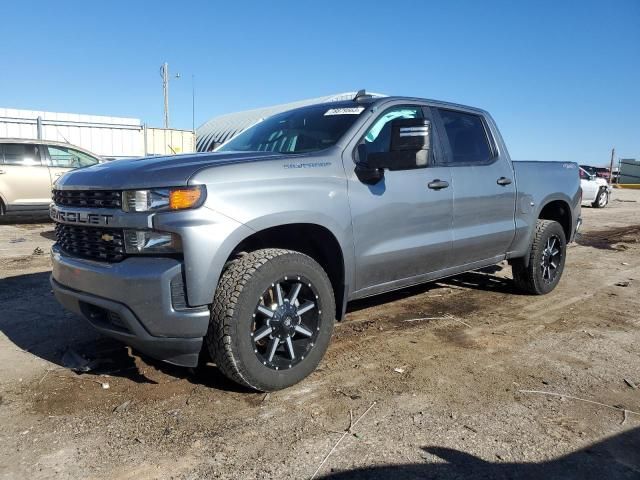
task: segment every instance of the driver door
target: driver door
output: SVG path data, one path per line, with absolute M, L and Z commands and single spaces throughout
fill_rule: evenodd
M 347 175 L 356 262 L 356 291 L 362 294 L 371 294 L 418 282 L 427 274 L 443 269 L 448 266 L 452 242 L 452 230 L 453 195 L 451 187 L 433 189 L 428 185 L 438 179 L 451 185 L 450 167 L 436 166 L 434 160 L 441 153 L 437 135 L 433 132 L 428 167 L 405 170 L 385 170 L 383 178 L 373 185 L 363 183 L 356 175 L 352 152 L 357 152 L 358 144 L 365 143 L 368 153 L 389 151 L 390 146 L 391 120 L 407 118 L 430 118 L 430 108 L 417 105 L 399 105 L 386 109 L 366 127 L 364 136 L 355 140 L 345 152 L 344 162 Z

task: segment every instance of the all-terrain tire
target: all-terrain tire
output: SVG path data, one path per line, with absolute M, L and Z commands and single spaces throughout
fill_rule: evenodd
M 608 192 L 605 188 L 601 188 L 598 193 L 592 205 L 593 208 L 603 208 L 607 205 L 609 200 L 609 196 Z
M 551 292 L 557 285 L 562 275 L 566 258 L 566 238 L 563 228 L 558 222 L 549 220 L 537 220 L 534 236 L 526 265 L 524 258 L 516 259 L 512 262 L 512 269 L 514 282 L 519 289 L 530 294 L 541 295 Z M 545 270 L 545 256 L 549 253 L 545 251 L 549 246 L 551 239 L 556 239 L 555 246 L 560 252 L 560 256 L 556 266 L 553 278 L 546 278 L 548 270 Z
M 313 372 L 326 352 L 332 334 L 336 310 L 333 289 L 327 274 L 314 259 L 299 252 L 281 249 L 261 249 L 243 255 L 227 265 L 220 279 L 214 296 L 209 327 L 205 340 L 210 355 L 222 373 L 230 379 L 244 386 L 260 391 L 272 391 L 285 388 L 299 382 Z M 255 313 L 262 293 L 280 279 L 301 277 L 309 281 L 317 293 L 317 323 L 315 336 L 309 354 L 291 368 L 272 369 L 256 355 L 253 333 Z

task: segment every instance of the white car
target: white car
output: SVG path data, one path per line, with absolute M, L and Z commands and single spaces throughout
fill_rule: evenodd
M 590 173 L 581 167 L 579 169 L 580 173 L 581 187 L 583 193 L 582 200 L 582 204 L 589 204 L 595 208 L 603 208 L 608 204 L 611 194 L 612 189 L 606 180 Z

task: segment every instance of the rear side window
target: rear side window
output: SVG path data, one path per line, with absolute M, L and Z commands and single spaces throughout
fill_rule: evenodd
M 488 139 L 484 123 L 480 116 L 457 111 L 449 110 L 439 109 L 439 113 L 444 124 L 445 133 L 448 138 L 452 156 L 449 163 L 453 165 L 458 164 L 485 164 L 490 162 L 494 155 Z
M 4 164 L 7 165 L 32 166 L 40 166 L 41 164 L 39 146 L 28 144 L 3 144 L 4 158 Z

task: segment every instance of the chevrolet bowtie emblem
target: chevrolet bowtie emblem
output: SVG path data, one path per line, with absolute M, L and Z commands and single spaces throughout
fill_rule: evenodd
M 104 241 L 109 242 L 114 240 L 114 237 L 111 235 L 107 233 L 106 233 L 102 235 L 101 238 Z

